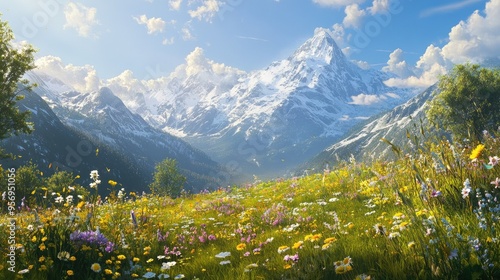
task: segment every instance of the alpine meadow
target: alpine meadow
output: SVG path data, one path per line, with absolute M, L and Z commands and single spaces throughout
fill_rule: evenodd
M 444 5 L 398 0 L 349 1 L 318 0 L 289 3 L 285 1 L 162 1 L 122 1 L 123 10 L 98 1 L 40 0 L 32 7 L 0 4 L 0 246 L 0 279 L 40 280 L 177 279 L 221 280 L 374 279 L 500 279 L 500 40 L 500 0 L 476 1 L 445 1 Z M 169 71 L 149 70 L 141 80 L 129 69 L 116 76 L 97 76 L 97 68 L 113 74 L 120 67 L 144 67 L 148 61 L 163 65 L 175 63 L 182 53 L 186 58 Z M 415 52 L 391 51 L 387 63 L 377 63 L 393 39 L 411 49 L 423 48 L 422 41 L 433 42 L 418 59 L 410 58 Z M 207 59 L 207 55 L 231 62 L 245 70 Z M 275 61 L 262 68 L 259 61 L 271 58 Z M 149 40 L 138 40 L 137 34 L 146 32 Z M 136 40 L 140 42 L 140 54 L 133 53 Z M 467 14 L 464 10 L 471 7 L 484 9 Z M 66 64 L 55 53 L 75 62 Z M 446 41 L 440 37 L 444 29 L 449 32 Z M 317 27 L 333 21 L 332 27 Z M 79 43 L 88 51 L 75 49 Z

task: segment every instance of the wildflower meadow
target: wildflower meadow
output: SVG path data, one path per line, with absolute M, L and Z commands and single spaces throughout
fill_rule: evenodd
M 351 159 L 312 175 L 223 188 L 196 194 L 184 194 L 177 198 L 136 193 L 120 188 L 120 182 L 99 180 L 99 170 L 89 171 L 92 182 L 88 195 L 76 195 L 77 189 L 69 187 L 58 193 L 46 193 L 43 188 L 32 191 L 33 201 L 42 202 L 44 206 L 25 203 L 15 209 L 15 221 L 9 213 L 8 194 L 3 195 L 0 222 L 0 278 L 5 279 L 339 279 L 500 279 L 499 221 L 500 217 L 500 139 L 486 132 L 483 143 L 454 143 L 438 138 L 417 140 L 407 147 L 394 147 L 394 160 L 365 163 Z M 109 186 L 110 192 L 106 198 L 98 199 L 97 190 Z

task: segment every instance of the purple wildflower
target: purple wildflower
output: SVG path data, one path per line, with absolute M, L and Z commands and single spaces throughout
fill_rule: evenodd
M 80 247 L 84 245 L 91 246 L 103 247 L 105 251 L 109 253 L 114 250 L 115 244 L 111 242 L 101 233 L 97 231 L 86 231 L 82 232 L 78 230 L 70 234 L 70 240 L 75 246 Z

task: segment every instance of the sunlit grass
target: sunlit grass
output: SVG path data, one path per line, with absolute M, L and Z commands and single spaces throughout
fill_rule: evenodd
M 15 272 L 9 271 L 8 256 L 9 215 L 3 214 L 1 218 L 0 242 L 2 250 L 0 278 L 9 279 L 192 279 L 466 279 L 474 278 L 495 279 L 500 278 L 499 247 L 498 239 L 500 211 L 499 168 L 494 160 L 500 151 L 497 139 L 488 137 L 480 148 L 475 145 L 452 146 L 446 141 L 429 142 L 390 162 L 377 162 L 369 165 L 351 160 L 333 169 L 303 177 L 277 180 L 238 187 L 234 186 L 203 194 L 185 195 L 176 199 L 149 195 L 139 196 L 133 194 L 111 195 L 100 204 L 92 193 L 83 203 L 57 203 L 49 196 L 44 203 L 50 208 L 24 207 L 16 216 Z M 98 233 L 108 243 L 76 242 L 73 235 L 77 231 Z

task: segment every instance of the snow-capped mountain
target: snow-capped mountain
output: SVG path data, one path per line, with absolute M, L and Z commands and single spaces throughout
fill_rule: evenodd
M 428 101 L 432 99 L 436 93 L 436 85 L 434 85 L 412 98 L 407 102 L 382 115 L 369 120 L 362 126 L 357 129 L 353 129 L 351 133 L 341 140 L 327 148 L 307 163 L 306 165 L 321 168 L 328 164 L 336 163 L 340 160 L 346 160 L 353 156 L 358 160 L 367 162 L 377 159 L 388 159 L 394 156 L 394 152 L 389 144 L 380 139 L 385 139 L 404 151 L 416 150 L 419 143 L 422 144 L 424 139 L 435 133 L 444 134 L 444 132 L 431 131 L 426 118 L 425 113 L 428 107 Z
M 102 182 L 106 182 L 111 179 L 119 182 L 130 191 L 148 191 L 147 185 L 143 180 L 151 176 L 150 172 L 145 172 L 130 164 L 125 156 L 111 148 L 91 139 L 84 134 L 63 124 L 44 100 L 39 95 L 42 88 L 34 88 L 34 92 L 21 91 L 25 98 L 17 103 L 20 111 L 31 111 L 30 122 L 33 122 L 34 130 L 31 134 L 22 134 L 4 139 L 0 144 L 6 152 L 17 156 L 16 160 L 2 159 L 0 163 L 5 167 L 13 167 L 17 168 L 30 162 L 37 165 L 38 169 L 48 177 L 56 171 L 66 171 L 71 172 L 75 175 L 81 175 L 81 179 L 75 181 L 83 186 L 88 184 L 87 174 L 92 170 L 100 170 Z M 99 149 L 98 155 L 95 150 Z
M 389 87 L 383 82 L 391 77 L 386 73 L 372 69 L 366 70 L 349 61 L 336 44 L 329 30 L 318 28 L 313 36 L 287 58 L 273 63 L 265 69 L 248 74 L 225 68 L 221 70 L 220 65 L 199 56 L 198 48 L 186 60 L 186 64 L 181 67 L 183 75 L 171 75 L 164 84 L 165 88 L 143 93 L 149 107 L 137 111 L 151 124 L 160 129 L 174 133 L 205 152 L 223 164 L 227 163 L 235 168 L 260 175 L 277 175 L 320 151 L 360 121 L 404 102 L 409 98 L 409 92 Z M 194 67 L 191 56 L 197 56 L 198 67 Z
M 41 74 L 30 73 L 29 78 L 38 84 L 37 93 L 47 102 L 58 117 L 64 124 L 84 134 L 94 141 L 110 148 L 125 156 L 132 165 L 139 170 L 152 174 L 156 164 L 167 157 L 176 159 L 180 169 L 188 178 L 188 189 L 194 190 L 201 188 L 214 188 L 230 177 L 221 168 L 204 153 L 178 138 L 151 127 L 142 117 L 131 112 L 124 104 L 110 89 L 105 87 L 93 92 L 78 92 L 54 78 Z M 148 185 L 147 180 L 142 185 Z

